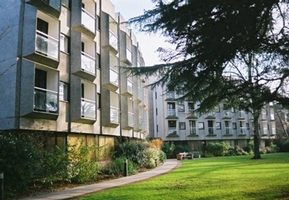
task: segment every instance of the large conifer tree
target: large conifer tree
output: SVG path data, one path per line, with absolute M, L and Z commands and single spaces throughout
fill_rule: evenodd
M 251 112 L 253 116 L 254 132 L 254 158 L 260 158 L 259 146 L 260 140 L 258 129 L 258 120 L 262 107 L 270 102 L 277 102 L 284 105 L 289 104 L 288 100 L 289 52 L 289 37 L 288 0 L 243 0 L 239 1 L 225 0 L 154 0 L 155 7 L 151 10 L 145 11 L 143 15 L 131 19 L 130 23 L 139 26 L 141 31 L 152 32 L 159 32 L 168 38 L 168 42 L 174 44 L 176 49 L 170 50 L 161 48 L 157 49 L 165 63 L 152 66 L 132 68 L 132 74 L 137 75 L 158 75 L 159 79 L 151 85 L 165 85 L 168 91 L 174 90 L 185 99 L 200 102 L 199 112 L 203 113 L 211 110 L 222 101 L 226 101 L 227 105 Z

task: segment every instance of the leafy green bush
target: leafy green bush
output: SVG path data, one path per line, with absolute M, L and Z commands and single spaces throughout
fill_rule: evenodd
M 70 146 L 69 155 L 70 160 L 71 158 L 70 164 L 68 170 L 69 178 L 70 178 L 72 182 L 79 183 L 83 183 L 89 181 L 96 180 L 98 172 L 99 166 L 97 162 L 97 160 L 94 156 L 90 155 L 97 150 L 97 147 L 94 145 L 87 146 L 83 145 L 83 141 L 81 141 L 79 146 L 75 145 L 71 147 Z
M 4 172 L 5 182 L 4 186 L 5 188 L 5 194 L 8 195 L 11 193 L 16 193 L 25 190 L 29 184 L 33 182 L 35 176 L 35 172 L 40 168 L 39 160 L 41 159 L 40 152 L 35 146 L 28 141 L 19 139 L 12 134 L 8 133 L 0 135 L 0 153 L 1 167 L 0 171 Z
M 229 147 L 229 148 L 226 155 L 229 156 L 233 156 L 244 155 L 248 155 L 249 153 L 244 150 L 244 149 L 237 145 L 234 147 Z
M 276 145 L 272 143 L 270 143 L 270 145 L 266 147 L 266 152 L 269 153 L 276 153 L 280 151 L 280 148 Z
M 159 151 L 155 148 L 148 148 L 145 150 L 146 160 L 145 167 L 148 168 L 155 168 L 157 165 L 159 161 Z
M 65 147 L 61 148 L 57 146 L 56 145 L 53 151 L 43 150 L 41 151 L 40 168 L 38 172 L 36 172 L 38 176 L 37 179 L 38 180 L 43 183 L 51 184 L 51 186 L 54 182 L 61 181 L 67 181 L 69 182 L 70 180 L 67 173 L 67 167 L 70 163 L 69 158 L 66 152 L 66 148 Z
M 159 152 L 159 162 L 162 163 L 167 159 L 167 157 L 165 153 L 161 150 Z
M 164 142 L 164 143 L 162 147 L 162 151 L 166 154 L 167 158 L 175 158 L 175 156 L 174 152 L 176 147 L 175 147 L 174 143 L 170 142 Z
M 288 140 L 286 142 L 285 140 L 282 144 L 281 149 L 283 152 L 289 152 L 289 140 Z
M 223 156 L 227 154 L 230 147 L 226 142 L 214 142 L 212 143 L 208 143 L 206 147 L 206 155 L 208 156 L 212 155 L 213 156 Z
M 132 161 L 136 164 L 141 167 L 144 166 L 146 162 L 146 158 L 145 151 L 149 146 L 150 145 L 146 142 L 137 140 L 131 140 L 121 143 L 116 143 L 115 147 L 115 151 L 113 157 L 115 158 L 120 157 L 124 157 Z
M 118 157 L 111 161 L 100 170 L 101 173 L 116 176 L 123 175 L 125 171 L 124 170 L 125 162 L 126 158 L 124 157 Z M 138 168 L 136 164 L 134 164 L 131 160 L 127 159 L 128 171 L 128 175 L 131 175 L 136 174 Z
M 252 140 L 248 143 L 248 145 L 244 147 L 243 146 L 243 150 L 249 153 L 250 155 L 253 154 L 254 144 Z
M 190 148 L 186 145 L 176 145 L 175 147 L 174 156 L 177 154 L 184 152 L 190 152 L 191 151 Z

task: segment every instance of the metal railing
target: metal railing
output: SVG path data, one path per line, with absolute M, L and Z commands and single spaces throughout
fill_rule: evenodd
M 58 94 L 56 91 L 52 91 L 47 89 L 36 87 L 34 87 L 34 110 L 43 111 L 41 112 L 57 113 L 58 111 Z
M 95 101 L 90 100 L 83 98 L 81 100 L 81 115 L 82 117 L 95 119 L 96 117 L 96 105 Z
M 168 109 L 167 112 L 168 112 L 168 116 L 176 116 L 176 109 Z
M 95 33 L 95 17 L 83 8 L 82 9 L 82 16 L 81 23 L 88 29 L 94 33 Z
M 110 77 L 109 75 L 110 79 L 110 83 L 117 86 L 119 85 L 118 74 L 118 73 L 111 69 L 110 70 Z
M 36 30 L 36 39 L 35 43 L 36 51 L 49 57 L 56 59 L 58 59 L 59 49 L 58 41 L 57 39 L 46 34 L 40 31 Z
M 114 107 L 110 107 L 110 122 L 116 124 L 120 123 L 119 122 L 119 109 Z
M 83 70 L 88 72 L 94 75 L 95 75 L 96 72 L 95 67 L 95 58 L 83 52 L 81 54 L 81 67 Z
M 118 39 L 116 35 L 111 31 L 109 33 L 109 45 L 111 46 L 116 50 L 118 50 Z

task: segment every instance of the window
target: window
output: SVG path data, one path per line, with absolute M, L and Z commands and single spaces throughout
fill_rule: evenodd
M 198 125 L 198 129 L 200 130 L 204 130 L 204 123 L 203 122 L 199 122 Z
M 156 108 L 156 115 L 158 115 L 158 108 Z
M 68 101 L 68 87 L 66 83 L 60 82 L 59 85 L 59 100 L 66 101 Z
M 246 127 L 248 131 L 249 129 L 249 123 L 246 123 Z
M 186 129 L 185 122 L 179 122 L 179 129 L 181 130 L 185 130 Z
M 194 103 L 188 103 L 188 111 L 191 112 L 194 110 Z
M 60 49 L 62 52 L 69 53 L 69 39 L 66 35 L 62 34 L 60 36 Z
M 232 122 L 233 131 L 234 130 L 238 129 L 237 128 L 237 126 L 236 122 Z

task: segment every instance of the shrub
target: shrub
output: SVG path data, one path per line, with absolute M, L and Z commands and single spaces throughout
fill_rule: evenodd
M 40 169 L 38 169 L 37 174 L 38 175 L 37 180 L 38 180 L 43 183 L 51 184 L 51 186 L 54 182 L 61 181 L 70 181 L 70 180 L 67 173 L 67 166 L 69 166 L 70 162 L 68 156 L 66 152 L 66 147 L 61 148 L 57 146 L 56 145 L 53 151 L 45 150 L 41 150 Z
M 157 165 L 159 161 L 159 153 L 160 151 L 155 148 L 148 148 L 145 150 L 146 160 L 145 167 L 148 168 L 155 168 Z
M 163 141 L 160 139 L 154 139 L 149 142 L 150 146 L 157 149 L 157 150 L 161 150 L 161 149 L 163 145 Z
M 160 163 L 163 163 L 167 158 L 165 153 L 161 150 L 159 152 L 159 159 Z
M 30 183 L 34 181 L 35 172 L 40 168 L 39 161 L 41 157 L 40 155 L 40 151 L 28 141 L 20 139 L 10 133 L 0 135 L 0 150 L 1 154 L 0 155 L 1 167 L 0 171 L 4 171 L 5 181 L 5 191 L 6 195 L 16 193 L 25 190 Z
M 208 143 L 206 147 L 206 151 L 207 155 L 218 156 L 222 156 L 226 155 L 230 147 L 226 142 L 215 142 L 211 143 Z
M 237 145 L 234 147 L 229 147 L 229 148 L 226 155 L 229 156 L 233 156 L 244 155 L 248 155 L 249 153 L 245 151 L 244 150 L 244 149 Z
M 114 158 L 120 157 L 124 157 L 132 161 L 136 164 L 141 167 L 145 165 L 146 161 L 145 149 L 149 147 L 149 145 L 147 142 L 135 140 L 131 140 L 123 143 L 116 143 L 115 147 Z
M 184 152 L 190 152 L 190 148 L 186 145 L 176 145 L 174 153 L 174 156 L 177 154 Z
M 81 141 L 79 146 L 75 145 L 70 147 L 69 152 L 70 164 L 68 170 L 69 178 L 70 178 L 72 182 L 81 183 L 83 183 L 89 181 L 96 180 L 99 166 L 98 165 L 97 160 L 93 155 L 92 157 L 91 152 L 95 152 L 98 148 L 94 145 L 87 146 L 83 145 L 83 141 Z
M 108 163 L 104 168 L 100 170 L 101 172 L 102 173 L 115 176 L 123 175 L 124 173 L 124 169 L 125 163 L 124 165 L 126 158 L 124 157 L 118 157 Z M 127 159 L 128 171 L 128 175 L 132 175 L 136 173 L 137 171 L 137 165 L 132 162 L 131 160 Z
M 269 144 L 271 145 L 266 147 L 266 152 L 269 153 L 276 153 L 280 151 L 280 148 L 276 145 L 272 143 Z
M 254 145 L 253 141 L 250 141 L 247 146 L 243 147 L 243 150 L 249 153 L 249 154 L 253 154 Z
M 174 143 L 170 142 L 164 142 L 162 147 L 162 151 L 166 154 L 167 158 L 175 158 L 175 157 L 174 150 L 175 152 L 175 147 Z
M 289 152 L 289 140 L 285 141 L 284 141 L 281 146 L 281 150 L 284 152 Z

